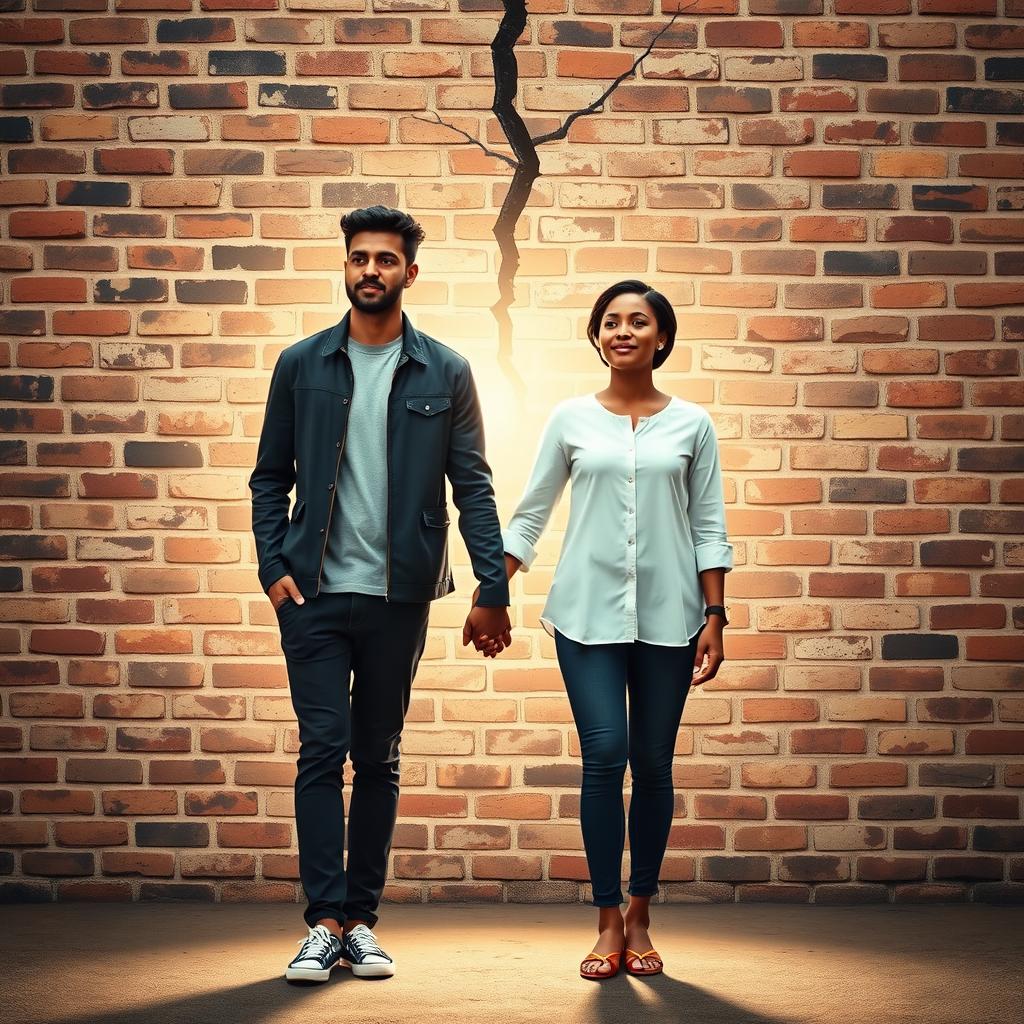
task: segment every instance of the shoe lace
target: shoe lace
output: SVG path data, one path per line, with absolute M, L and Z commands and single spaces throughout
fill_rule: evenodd
M 307 955 L 319 956 L 330 949 L 331 943 L 330 933 L 325 928 L 315 927 L 310 930 L 307 938 L 298 940 L 301 946 L 299 956 Z
M 356 950 L 361 957 L 370 954 L 377 954 L 386 957 L 386 955 L 377 942 L 371 930 L 362 928 L 354 929 L 348 933 L 347 938 L 350 943 Z

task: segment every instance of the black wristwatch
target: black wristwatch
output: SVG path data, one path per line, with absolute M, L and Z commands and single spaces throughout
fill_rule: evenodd
M 728 625 L 728 620 L 725 606 L 721 605 L 710 605 L 705 608 L 705 617 L 714 614 L 719 615 L 722 619 L 724 625 Z

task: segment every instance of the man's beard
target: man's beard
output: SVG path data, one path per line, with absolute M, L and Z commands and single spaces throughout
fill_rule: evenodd
M 401 281 L 390 290 L 381 284 L 382 291 L 360 293 L 346 281 L 345 285 L 347 297 L 354 308 L 363 313 L 376 314 L 388 311 L 397 303 L 404 288 L 404 281 Z

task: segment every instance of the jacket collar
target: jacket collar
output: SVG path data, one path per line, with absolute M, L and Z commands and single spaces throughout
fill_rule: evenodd
M 408 317 L 403 311 L 402 316 L 402 349 L 403 353 L 427 366 L 428 360 L 426 349 L 418 333 Z M 347 312 L 338 324 L 329 331 L 321 353 L 325 357 L 329 356 L 340 350 L 348 354 L 350 312 Z

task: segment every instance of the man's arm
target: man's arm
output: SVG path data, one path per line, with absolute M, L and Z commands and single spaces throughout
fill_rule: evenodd
M 506 608 L 509 603 L 509 591 L 504 562 L 504 552 L 500 524 L 497 512 L 490 469 L 485 459 L 483 422 L 477 393 L 470 369 L 467 363 L 460 371 L 453 388 L 452 421 L 446 472 L 451 483 L 453 500 L 459 511 L 459 527 L 469 553 L 474 573 L 480 584 L 480 596 L 476 606 L 483 608 Z
M 258 449 L 256 464 L 249 481 L 252 498 L 252 527 L 257 550 L 259 580 L 265 592 L 277 581 L 288 574 L 288 568 L 279 554 L 288 528 L 289 494 L 295 482 L 294 443 L 294 407 L 292 391 L 283 352 L 274 367 Z

